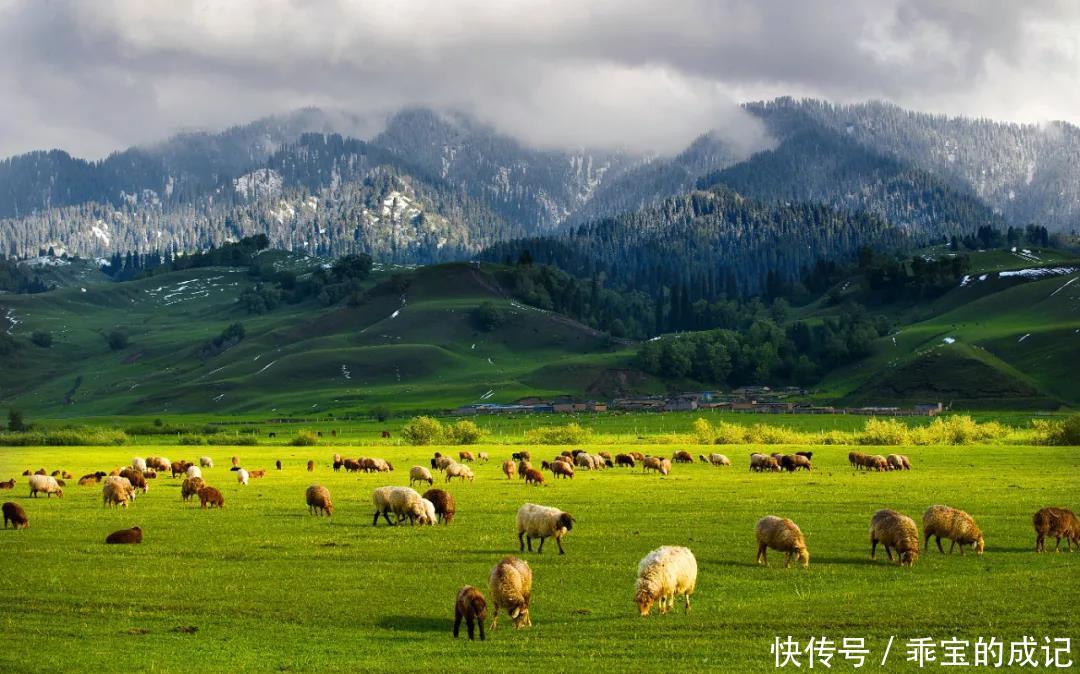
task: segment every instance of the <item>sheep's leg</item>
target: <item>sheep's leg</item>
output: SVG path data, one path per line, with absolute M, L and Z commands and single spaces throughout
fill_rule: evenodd
M 756 558 L 756 562 L 763 565 L 768 566 L 767 561 L 767 545 L 763 544 L 759 544 Z
M 373 526 L 377 526 L 377 523 L 379 518 L 380 512 L 376 510 L 374 515 L 373 522 Z
M 945 554 L 943 548 L 941 544 L 941 537 L 939 536 L 935 536 L 936 544 L 939 550 L 942 554 Z M 952 552 L 952 548 L 950 548 L 950 555 Z
M 684 593 L 685 605 L 685 613 L 689 614 L 690 610 L 690 597 L 689 593 L 685 594 Z
M 1035 552 L 1042 552 L 1044 549 L 1044 537 L 1042 533 L 1038 533 L 1035 548 Z
M 492 620 L 490 627 L 490 630 L 494 631 L 496 629 L 497 625 L 498 610 L 499 610 L 498 604 L 496 604 L 494 610 Z
M 540 544 L 537 551 L 538 554 L 541 554 L 542 552 L 543 547 L 546 540 L 546 537 L 540 537 Z
M 525 549 L 524 534 L 523 530 L 518 532 L 519 544 L 519 551 L 524 553 Z
M 891 549 L 889 545 L 888 544 L 884 544 L 884 548 L 886 552 L 889 561 L 893 560 Z
M 453 635 L 455 639 L 459 637 L 459 631 L 463 616 L 460 610 L 455 610 L 455 619 L 453 629 Z M 470 632 L 472 627 L 471 618 L 469 622 L 469 626 Z
M 877 538 L 872 538 L 871 540 L 872 546 L 870 559 L 875 560 L 876 558 L 876 549 L 878 542 Z
M 1054 550 L 1054 552 L 1059 552 L 1059 547 L 1061 538 L 1062 537 L 1058 536 L 1056 538 L 1056 542 Z
M 790 568 L 791 554 L 790 550 L 789 552 L 785 552 L 785 568 Z
M 526 535 L 526 539 L 527 547 L 529 552 L 532 552 L 532 544 L 531 546 L 532 537 Z
M 556 541 L 559 549 L 559 554 L 561 555 L 565 554 L 565 552 L 561 543 L 561 539 L 560 537 L 556 537 Z

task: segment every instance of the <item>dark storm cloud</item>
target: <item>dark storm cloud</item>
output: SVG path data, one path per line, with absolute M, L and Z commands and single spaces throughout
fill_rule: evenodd
M 782 2 L 770 0 L 482 2 L 476 1 L 296 2 L 285 0 L 182 1 L 92 0 L 0 0 L 0 155 L 56 145 L 90 157 L 191 127 L 215 128 L 309 105 L 356 113 L 374 120 L 406 104 L 465 109 L 527 142 L 543 146 L 620 146 L 635 150 L 675 151 L 709 127 L 750 147 L 762 141 L 760 129 L 737 108 L 736 101 L 786 94 L 818 96 L 844 102 L 882 97 L 921 110 L 1034 121 L 1059 117 L 1075 122 L 1080 108 L 1080 10 L 1071 2 L 882 0 L 837 2 Z

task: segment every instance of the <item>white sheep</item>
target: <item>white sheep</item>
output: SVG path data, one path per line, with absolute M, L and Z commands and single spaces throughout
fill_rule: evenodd
M 192 465 L 186 469 L 185 474 L 186 477 L 191 478 L 197 477 L 201 478 L 202 476 L 201 470 L 198 466 Z
M 137 457 L 133 457 L 131 463 L 132 467 L 135 469 L 145 473 L 147 470 L 147 464 L 144 458 Z
M 374 490 L 372 498 L 375 509 L 373 521 L 373 526 L 377 524 L 379 516 L 382 515 L 388 524 L 395 525 L 407 517 L 412 525 L 427 516 L 427 511 L 419 493 L 408 487 L 386 486 Z M 393 512 L 397 518 L 397 522 L 391 522 L 388 516 L 388 512 Z
M 207 456 L 201 456 L 199 459 L 200 466 L 208 468 L 213 468 L 213 461 L 211 457 Z
M 589 470 L 596 468 L 596 458 L 586 453 L 578 453 L 574 460 L 576 466 Z
M 676 597 L 680 595 L 684 596 L 686 613 L 690 611 L 690 596 L 695 590 L 697 574 L 697 565 L 695 557 L 688 548 L 679 546 L 664 546 L 651 552 L 640 561 L 635 589 L 635 599 L 642 617 L 649 615 L 653 603 L 658 601 L 660 614 L 665 614 L 670 610 Z
M 463 481 L 467 478 L 470 482 L 474 480 L 474 475 L 470 468 L 463 464 L 453 463 L 447 467 L 445 472 L 446 476 L 446 481 L 449 482 L 452 478 L 457 477 Z
M 494 608 L 491 630 L 496 629 L 499 609 L 504 608 L 510 616 L 515 629 L 532 625 L 529 609 L 531 601 L 532 575 L 531 569 L 527 562 L 512 556 L 506 556 L 492 570 L 489 580 L 489 590 Z
M 520 551 L 525 551 L 527 543 L 528 549 L 532 553 L 531 542 L 533 538 L 540 538 L 540 545 L 536 553 L 541 553 L 546 538 L 554 536 L 558 546 L 560 555 L 566 554 L 560 541 L 572 527 L 576 520 L 569 514 L 557 508 L 543 506 L 526 502 L 517 512 L 517 535 L 519 539 Z
M 426 498 L 421 498 L 421 501 L 424 508 L 424 515 L 420 524 L 435 525 L 437 521 L 437 515 L 434 503 Z
M 119 485 L 119 488 L 124 490 L 129 495 L 128 497 L 131 501 L 135 500 L 136 492 L 134 487 L 130 480 L 126 477 L 120 476 L 108 476 L 103 479 L 105 484 L 113 483 Z
M 119 505 L 126 508 L 130 500 L 134 499 L 134 491 L 127 488 L 122 482 L 116 481 L 106 481 L 103 486 L 103 505 L 108 506 Z
M 242 485 L 248 485 L 249 479 L 249 472 L 245 469 L 242 468 L 237 471 L 236 470 L 238 483 Z
M 433 485 L 433 479 L 432 475 L 428 469 L 422 466 L 417 465 L 410 468 L 409 483 L 410 487 L 415 482 L 425 482 L 429 485 Z
M 36 497 L 38 492 L 46 493 L 47 497 L 51 497 L 52 494 L 57 494 L 59 498 L 63 498 L 63 491 L 54 477 L 34 474 L 28 477 L 31 497 Z

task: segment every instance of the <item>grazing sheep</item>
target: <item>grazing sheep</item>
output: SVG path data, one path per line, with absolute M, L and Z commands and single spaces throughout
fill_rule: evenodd
M 320 485 L 312 485 L 306 489 L 305 497 L 310 513 L 317 515 L 324 513 L 329 517 L 332 516 L 333 508 L 329 491 L 324 487 Z
M 169 468 L 171 472 L 171 477 L 174 478 L 181 475 L 185 475 L 187 470 L 192 465 L 185 461 L 177 461 L 170 464 Z
M 362 465 L 360 461 L 352 459 L 344 459 L 343 464 L 346 472 L 358 472 L 362 469 Z
M 857 451 L 851 451 L 848 455 L 849 462 L 853 468 L 857 470 L 862 469 L 866 455 Z
M 1063 508 L 1050 507 L 1039 510 L 1033 517 L 1033 523 L 1037 536 L 1035 552 L 1045 552 L 1045 537 L 1050 536 L 1056 537 L 1055 552 L 1059 550 L 1060 540 L 1065 537 L 1067 545 L 1067 550 L 1071 551 L 1074 543 L 1080 548 L 1080 520 L 1073 511 Z
M 205 486 L 204 480 L 200 477 L 189 477 L 184 480 L 181 487 L 181 496 L 183 501 L 188 501 L 192 496 L 197 495 L 200 489 Z
M 14 488 L 15 484 L 15 479 L 13 478 L 5 482 L 0 482 L 0 490 L 10 490 Z
M 794 453 L 799 456 L 803 456 L 807 458 L 808 459 L 812 460 L 813 452 L 811 451 L 798 451 Z
M 941 543 L 941 537 L 952 540 L 949 552 L 951 554 L 956 546 L 960 545 L 961 554 L 964 554 L 964 546 L 971 545 L 977 554 L 982 554 L 984 550 L 984 538 L 979 528 L 972 517 L 967 513 L 961 510 L 942 505 L 933 505 L 926 510 L 923 515 L 924 537 L 924 546 L 929 549 L 929 542 L 931 535 L 935 537 L 936 544 L 940 552 L 944 553 Z
M 919 554 L 919 538 L 916 524 L 911 518 L 891 509 L 883 509 L 876 512 L 872 518 L 869 531 L 871 540 L 871 559 L 876 559 L 876 549 L 878 542 L 883 545 L 890 561 L 892 561 L 892 548 L 896 548 L 898 564 L 905 566 L 911 566 L 916 562 Z
M 682 595 L 685 601 L 685 612 L 690 612 L 690 596 L 695 590 L 698 569 L 695 557 L 688 548 L 679 546 L 664 546 L 652 551 L 639 562 L 638 577 L 635 586 L 635 599 L 642 617 L 648 616 L 654 603 L 658 603 L 659 614 L 665 614 L 669 612 L 677 596 Z
M 387 486 L 376 489 L 373 493 L 372 500 L 375 507 L 373 526 L 377 525 L 380 514 L 390 526 L 398 524 L 407 517 L 412 525 L 426 516 L 426 511 L 420 494 L 408 487 Z M 397 518 L 397 522 L 391 522 L 388 516 L 388 512 L 393 512 Z
M 193 465 L 189 465 L 185 472 L 185 477 L 202 477 L 201 469 L 197 466 Z
M 653 470 L 659 472 L 662 470 L 662 460 L 658 457 L 647 457 L 643 463 L 643 473 L 649 470 Z
M 777 472 L 781 469 L 779 463 L 774 457 L 759 453 L 753 453 L 750 458 L 750 470 L 753 472 Z
M 573 479 L 575 472 L 573 466 L 564 461 L 555 461 L 551 466 L 551 472 L 553 473 L 553 477 L 560 477 Z
M 432 468 L 438 470 L 445 471 L 447 467 L 455 463 L 451 457 L 445 456 L 438 456 L 433 458 Z
M 34 474 L 36 475 L 45 476 L 48 474 L 45 468 L 39 468 Z
M 911 464 L 908 456 L 904 455 L 897 455 L 901 462 L 903 470 L 911 470 Z
M 623 466 L 632 468 L 635 467 L 635 461 L 633 457 L 628 454 L 621 453 L 617 454 L 614 461 L 616 466 Z
M 462 464 L 455 463 L 447 467 L 445 472 L 446 476 L 446 482 L 450 482 L 452 478 L 456 477 L 463 481 L 467 478 L 471 483 L 474 479 L 474 475 L 470 468 Z
M 197 493 L 200 500 L 200 507 L 205 510 L 208 506 L 211 508 L 215 506 L 222 509 L 224 505 L 224 499 L 222 493 L 217 489 L 207 485 L 199 489 Z
M 312 460 L 308 460 L 307 463 L 307 471 L 309 472 L 313 472 L 314 468 L 314 461 Z M 280 466 L 279 464 L 279 468 L 280 470 Z
M 717 453 L 710 453 L 707 458 L 707 460 L 711 465 L 718 466 L 731 466 L 732 464 L 729 458 L 725 455 Z
M 812 465 L 810 459 L 801 455 L 796 454 L 794 455 L 784 455 L 780 461 L 781 467 L 789 472 L 793 472 L 800 469 L 804 469 L 808 471 L 812 471 Z
M 544 476 L 540 471 L 533 468 L 528 468 L 520 474 L 525 480 L 526 484 L 532 483 L 537 486 L 544 485 Z
M 889 470 L 903 470 L 903 462 L 899 454 L 889 454 L 886 458 L 887 463 Z
M 459 451 L 459 460 L 462 462 L 470 462 L 474 461 L 474 456 L 471 452 L 466 450 Z
M 32 472 L 30 469 L 26 469 L 22 474 L 22 476 L 28 476 L 32 474 Z
M 528 459 L 523 459 L 518 462 L 517 468 L 519 479 L 525 479 L 527 471 L 532 468 L 532 465 Z
M 598 455 L 602 457 L 606 460 L 608 461 L 612 461 L 613 459 L 612 455 L 608 451 L 604 450 L 598 452 Z
M 58 495 L 59 498 L 63 498 L 63 490 L 60 486 L 55 478 L 47 475 L 35 474 L 28 478 L 31 497 L 36 497 L 39 492 L 46 493 L 47 497 L 51 498 L 54 493 Z
M 421 524 L 426 524 L 432 526 L 436 524 L 438 520 L 438 515 L 434 503 L 427 499 L 422 497 L 421 500 L 424 510 L 424 516 L 419 520 Z
M 576 455 L 574 459 L 575 465 L 586 470 L 594 469 L 597 467 L 594 457 L 586 453 L 582 452 Z
M 213 468 L 214 464 L 212 458 L 208 456 L 200 456 L 199 459 L 199 466 L 207 468 Z
M 120 477 L 126 478 L 134 489 L 141 489 L 144 494 L 148 492 L 148 486 L 145 477 L 142 472 L 132 468 L 125 468 L 120 473 Z
M 129 483 L 125 484 L 119 481 L 106 481 L 102 489 L 103 499 L 103 506 L 108 507 L 113 507 L 118 505 L 126 508 L 133 494 L 133 489 Z
M 645 458 L 646 458 L 644 454 L 638 451 L 632 451 L 627 453 L 637 462 L 643 462 Z
M 453 518 L 456 512 L 456 503 L 454 497 L 449 493 L 441 489 L 428 489 L 422 496 L 422 499 L 429 501 L 434 505 L 437 520 L 441 520 L 443 524 L 449 524 Z
M 14 529 L 24 528 L 28 528 L 28 518 L 21 506 L 13 502 L 5 502 L 0 509 L 2 508 L 5 530 L 10 522 Z
M 529 609 L 531 600 L 532 572 L 527 562 L 512 556 L 506 556 L 492 570 L 489 580 L 489 591 L 494 607 L 493 618 L 490 629 L 496 629 L 499 609 L 503 607 L 509 615 L 516 629 L 532 625 Z
M 482 593 L 474 587 L 466 585 L 460 589 L 455 602 L 455 618 L 453 630 L 453 637 L 458 639 L 461 622 L 466 621 L 468 638 L 473 641 L 475 629 L 478 625 L 480 640 L 485 640 L 484 625 L 487 615 L 487 602 Z
M 770 515 L 762 518 L 757 523 L 755 531 L 758 544 L 757 557 L 757 562 L 767 566 L 767 549 L 770 548 L 785 553 L 785 568 L 789 568 L 793 553 L 797 561 L 801 562 L 804 568 L 808 568 L 809 562 L 809 555 L 804 535 L 799 528 L 792 520 Z
M 511 460 L 507 460 L 502 463 L 502 472 L 506 475 L 507 479 L 513 479 L 516 473 L 516 468 L 514 462 Z
M 477 453 L 477 463 L 487 463 L 490 459 L 488 452 L 481 451 Z
M 158 473 L 153 469 L 148 469 L 144 474 L 145 479 L 156 479 Z
M 672 461 L 676 463 L 693 463 L 693 458 L 691 453 L 685 450 L 679 450 L 674 452 L 672 456 Z
M 238 483 L 245 486 L 248 485 L 250 475 L 247 470 L 241 468 L 236 472 L 237 476 Z
M 515 461 L 527 461 L 531 460 L 531 454 L 527 449 L 522 451 L 513 453 L 511 458 Z
M 249 472 L 249 476 L 251 479 L 262 478 L 265 476 L 266 470 L 253 470 Z
M 560 555 L 565 554 L 561 540 L 572 528 L 576 520 L 569 514 L 557 508 L 543 506 L 526 502 L 517 512 L 517 535 L 519 539 L 519 550 L 524 552 L 527 544 L 529 552 L 532 552 L 531 542 L 533 538 L 540 538 L 540 544 L 536 553 L 541 554 L 544 543 L 548 537 L 554 537 L 558 546 Z
M 147 457 L 146 462 L 148 467 L 162 472 L 169 471 L 171 467 L 171 463 L 167 458 L 161 457 Z
M 429 486 L 433 484 L 433 479 L 432 475 L 428 469 L 422 466 L 417 465 L 412 467 L 410 470 L 409 486 L 412 486 L 413 482 L 427 482 Z
M 138 527 L 132 527 L 134 528 L 119 530 L 112 533 L 105 539 L 105 544 L 138 544 L 142 542 L 142 530 Z
M 361 462 L 364 472 L 389 472 L 393 471 L 393 467 L 391 463 L 380 458 L 365 458 L 361 460 Z
M 137 457 L 133 457 L 131 463 L 132 467 L 137 470 L 141 472 L 145 472 L 148 467 L 146 462 L 143 458 Z

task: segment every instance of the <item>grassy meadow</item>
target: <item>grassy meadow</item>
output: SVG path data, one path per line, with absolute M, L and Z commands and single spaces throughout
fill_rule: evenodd
M 908 447 L 912 472 L 857 473 L 847 465 L 848 446 L 814 447 L 814 473 L 751 474 L 746 461 L 751 451 L 793 451 L 799 447 L 686 447 L 695 455 L 711 449 L 729 454 L 735 466 L 677 465 L 667 478 L 627 468 L 585 473 L 538 488 L 503 478 L 498 466 L 516 447 L 478 444 L 493 460 L 475 467 L 476 482 L 449 485 L 459 512 L 449 527 L 372 527 L 371 491 L 386 484 L 406 485 L 410 465 L 426 464 L 436 447 L 259 446 L 9 447 L 0 449 L 0 480 L 40 467 L 81 474 L 127 464 L 134 455 L 164 455 L 174 460 L 212 456 L 217 467 L 203 470 L 206 480 L 225 494 L 225 509 L 205 511 L 179 497 L 180 480 L 160 475 L 127 511 L 102 508 L 100 486 L 80 487 L 69 481 L 64 500 L 27 497 L 26 477 L 0 498 L 22 504 L 30 519 L 30 529 L 0 531 L 0 671 L 117 670 L 205 671 L 310 670 L 584 671 L 652 671 L 676 667 L 696 671 L 771 671 L 773 637 L 865 637 L 872 652 L 867 667 L 876 669 L 889 636 L 897 637 L 886 671 L 905 671 L 903 640 L 918 637 L 1072 637 L 1076 656 L 1080 553 L 1035 555 L 1031 514 L 1048 504 L 1076 509 L 1079 457 L 1074 448 L 1022 446 Z M 504 619 L 483 643 L 451 638 L 454 597 L 459 586 L 472 583 L 487 595 L 487 573 L 502 556 L 516 553 L 515 510 L 526 501 L 561 507 L 578 519 L 560 557 L 552 540 L 543 555 L 524 553 L 534 572 L 533 628 L 515 632 Z M 926 550 L 911 569 L 869 559 L 868 521 L 875 510 L 889 506 L 920 520 L 924 508 L 938 502 L 966 509 L 986 533 L 986 555 L 943 556 Z M 698 558 L 699 578 L 691 612 L 639 618 L 631 597 L 638 562 L 648 551 L 665 544 L 689 546 Z M 769 569 L 755 566 L 754 523 L 768 513 L 794 518 L 808 538 L 811 567 L 783 569 L 781 554 L 772 552 Z M 329 465 L 334 452 L 387 458 L 396 468 L 390 474 L 335 474 Z M 336 511 L 331 519 L 309 516 L 302 495 L 316 481 L 331 490 Z M 138 525 L 146 536 L 139 546 L 105 546 L 108 532 Z M 268 469 L 267 476 L 242 488 L 227 467 L 234 453 L 248 469 Z M 628 445 L 618 447 L 668 455 L 679 446 Z M 565 448 L 532 447 L 535 463 Z M 843 671 L 852 665 L 839 659 L 832 668 Z

